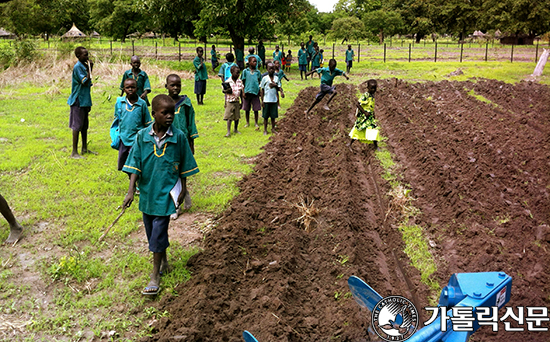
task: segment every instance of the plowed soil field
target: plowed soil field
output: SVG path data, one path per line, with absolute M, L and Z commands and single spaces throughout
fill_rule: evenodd
M 242 341 L 242 330 L 250 330 L 261 342 L 282 341 L 368 341 L 369 314 L 351 299 L 346 279 L 353 274 L 361 277 L 383 296 L 401 295 L 411 299 L 418 308 L 427 306 L 428 290 L 402 251 L 404 247 L 394 211 L 385 219 L 389 204 L 389 185 L 380 177 L 382 171 L 370 145 L 355 143 L 352 153 L 346 146 L 348 133 L 354 122 L 354 104 L 358 88 L 340 83 L 330 111 L 317 107 L 307 120 L 304 112 L 318 89 L 304 89 L 279 125 L 280 130 L 257 158 L 255 170 L 239 183 L 241 192 L 218 219 L 219 224 L 206 238 L 203 251 L 189 260 L 193 278 L 178 288 L 179 296 L 166 296 L 158 305 L 160 310 L 169 310 L 170 316 L 155 323 L 152 341 Z M 550 91 L 548 87 L 533 83 L 508 84 L 492 81 L 409 84 L 394 79 L 380 82 L 376 100 L 376 113 L 390 149 L 401 167 L 398 171 L 411 187 L 416 206 L 423 213 L 411 220 L 425 229 L 438 269 L 434 277 L 444 286 L 453 272 L 504 271 L 513 277 L 511 306 L 548 306 L 550 296 L 548 243 L 550 239 L 549 221 L 550 153 Z M 484 341 L 547 341 L 548 333 L 508 333 L 501 327 L 497 334 L 483 328 L 472 338 Z

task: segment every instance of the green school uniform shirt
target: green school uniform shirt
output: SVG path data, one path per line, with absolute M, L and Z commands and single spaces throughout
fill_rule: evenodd
M 245 57 L 245 64 L 248 63 L 248 59 L 253 56 L 254 57 L 256 58 L 257 62 L 257 68 L 259 68 L 262 64 L 263 62 L 261 58 L 260 57 L 260 56 L 254 54 L 250 54 Z
M 287 76 L 286 75 L 282 69 L 281 68 L 277 74 L 279 81 L 281 81 L 282 83 L 283 78 Z
M 217 54 L 215 50 L 213 49 L 211 49 L 211 60 L 212 62 L 216 62 L 217 60 Z
M 377 126 L 376 121 L 373 115 L 374 113 L 375 99 L 370 93 L 366 92 L 360 97 L 359 102 L 364 111 L 368 114 L 366 115 L 362 113 L 359 109 L 357 113 L 357 118 L 354 127 L 358 130 L 364 130 L 368 128 L 376 128 Z
M 266 103 L 276 103 L 277 101 L 277 88 L 272 88 L 268 85 L 272 82 L 268 74 L 262 78 L 260 85 L 260 89 L 261 87 L 264 91 L 264 97 L 263 102 Z M 277 87 L 281 87 L 281 84 L 279 79 L 276 74 L 275 76 L 274 74 L 273 81 L 279 86 Z
M 91 107 L 92 105 L 90 89 L 92 85 L 92 81 L 87 77 L 87 70 L 85 65 L 78 60 L 73 68 L 72 79 L 71 93 L 69 97 L 67 102 L 70 106 L 74 105 L 78 98 L 80 108 L 81 107 Z
M 122 171 L 138 175 L 140 191 L 139 210 L 148 215 L 161 216 L 169 216 L 177 211 L 169 192 L 176 184 L 179 178 L 184 178 L 195 174 L 199 172 L 196 162 L 191 152 L 187 138 L 181 130 L 170 127 L 163 145 L 159 148 L 154 140 L 152 124 L 137 133 L 135 141 Z
M 306 65 L 307 63 L 307 54 L 306 49 L 299 49 L 298 54 L 298 61 L 300 65 Z
M 195 68 L 195 81 L 199 81 L 206 80 L 208 79 L 208 75 L 207 71 L 206 66 L 202 60 L 197 56 L 193 59 L 193 64 Z
M 136 88 L 136 92 L 138 96 L 141 96 L 145 91 L 146 90 L 151 90 L 151 87 L 149 79 L 147 73 L 142 70 L 138 73 L 137 77 L 132 73 L 132 69 L 126 71 L 123 75 L 120 87 L 120 90 L 122 90 L 124 85 L 124 81 L 129 78 L 131 79 L 135 79 L 137 84 Z
M 319 53 L 312 55 L 312 67 L 320 67 L 321 54 Z
M 261 77 L 261 73 L 258 69 L 252 71 L 249 67 L 242 72 L 241 79 L 244 85 L 244 94 L 249 93 L 257 95 L 259 94 L 260 86 L 259 86 L 262 79 Z
M 315 52 L 314 47 L 314 41 L 312 40 L 307 42 L 306 43 L 306 48 L 307 52 L 311 55 L 310 56 Z
M 353 60 L 354 56 L 354 51 L 352 50 L 346 50 L 346 62 L 351 61 Z
M 321 74 L 321 84 L 325 84 L 329 86 L 332 86 L 334 78 L 338 76 L 344 75 L 344 72 L 342 70 L 335 68 L 333 72 L 330 72 L 330 69 L 327 67 L 323 67 L 325 68 L 320 68 L 316 69 L 317 73 Z
M 281 62 L 282 62 L 281 57 L 282 59 L 282 52 L 280 51 L 274 51 L 273 54 L 273 59 L 274 61 L 277 60 Z
M 175 115 L 173 125 L 173 127 L 180 129 L 185 135 L 189 139 L 195 139 L 199 137 L 199 136 L 195 121 L 195 112 L 190 99 L 186 95 L 182 95 L 178 101 L 175 106 Z
M 130 105 L 126 96 L 122 97 L 118 97 L 115 106 L 114 116 L 119 118 L 119 135 L 121 140 L 124 145 L 129 147 L 133 146 L 137 132 L 151 124 L 152 120 L 146 103 L 143 99 L 139 98 L 134 104 Z

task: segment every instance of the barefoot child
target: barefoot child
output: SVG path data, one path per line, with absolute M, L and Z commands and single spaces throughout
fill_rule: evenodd
M 202 47 L 196 47 L 197 56 L 193 59 L 193 64 L 195 68 L 195 79 L 194 92 L 196 95 L 198 105 L 203 105 L 204 95 L 206 92 L 206 86 L 208 75 L 206 67 L 203 56 L 204 52 Z
M 256 68 L 259 70 L 261 67 L 263 63 L 263 61 L 259 56 L 255 54 L 255 49 L 252 47 L 251 46 L 248 50 L 249 54 L 245 57 L 245 66 L 248 67 L 249 67 L 249 58 L 251 57 L 255 57 L 256 59 Z
M 79 133 L 82 138 L 82 143 L 81 154 L 89 153 L 96 154 L 88 150 L 87 145 L 87 133 L 89 125 L 89 114 L 92 104 L 90 91 L 92 86 L 91 73 L 93 66 L 93 62 L 89 61 L 89 57 L 87 49 L 80 46 L 75 49 L 74 53 L 78 60 L 73 69 L 72 80 L 71 94 L 67 102 L 70 107 L 70 117 L 69 126 L 72 130 L 72 149 L 71 158 L 79 159 L 84 157 L 79 155 L 77 150 L 79 137 Z
M 321 54 L 318 46 L 317 43 L 315 43 L 314 52 L 312 56 L 311 63 L 311 71 L 315 71 L 316 69 L 320 68 Z
M 280 61 L 274 61 L 275 68 L 275 72 L 281 84 L 280 90 L 282 93 L 283 89 L 282 84 L 282 80 L 285 79 L 288 83 L 289 81 L 289 80 L 283 70 L 284 68 L 285 67 L 281 68 L 279 62 Z M 279 99 L 279 95 L 278 97 L 277 101 L 278 107 L 279 110 L 281 108 Z M 264 76 L 266 75 L 262 75 L 262 77 Z
M 234 120 L 234 133 L 239 135 L 238 126 L 240 115 L 241 104 L 243 101 L 243 91 L 244 87 L 242 82 L 239 78 L 240 71 L 239 66 L 235 65 L 231 67 L 231 72 L 232 76 L 227 81 L 229 88 L 222 90 L 226 95 L 226 104 L 225 109 L 224 118 L 227 122 L 227 133 L 224 137 L 230 137 L 231 123 Z
M 264 120 L 264 135 L 268 135 L 267 128 L 268 119 L 271 117 L 272 133 L 276 133 L 275 128 L 275 120 L 278 116 L 277 94 L 280 89 L 281 93 L 281 97 L 284 98 L 284 93 L 281 88 L 281 84 L 278 78 L 275 74 L 275 65 L 272 63 L 268 63 L 267 67 L 268 71 L 268 75 L 264 76 L 261 81 L 260 88 L 260 96 L 262 100 L 263 115 L 262 116 Z
M 375 119 L 374 108 L 375 101 L 374 96 L 377 89 L 377 81 L 373 79 L 367 81 L 367 92 L 361 96 L 357 104 L 357 110 L 356 114 L 357 118 L 353 128 L 349 134 L 349 135 L 352 140 L 347 144 L 351 152 L 351 146 L 355 140 L 359 140 L 363 142 L 369 143 L 372 141 L 375 148 L 378 149 L 377 140 L 369 140 L 366 134 L 367 129 L 377 129 L 377 124 Z
M 244 92 L 242 108 L 245 112 L 246 123 L 245 127 L 250 126 L 250 113 L 251 107 L 254 112 L 255 128 L 259 129 L 258 121 L 259 117 L 258 113 L 261 108 L 261 102 L 259 97 L 260 87 L 260 83 L 262 79 L 260 71 L 256 69 L 256 58 L 252 56 L 248 60 L 249 67 L 243 71 L 241 78 L 244 88 Z
M 22 235 L 23 228 L 18 222 L 12 212 L 7 202 L 1 194 L 0 197 L 0 211 L 3 216 L 7 220 L 10 227 L 10 233 L 8 237 L 5 242 L 7 244 L 14 244 L 18 242 Z
M 304 72 L 305 74 L 306 81 L 308 76 L 307 71 L 308 62 L 307 59 L 307 52 L 304 46 L 304 42 L 301 42 L 300 45 L 301 47 L 299 51 L 297 56 L 298 58 L 299 68 L 302 81 L 303 77 Z
M 218 55 L 216 51 L 215 45 L 212 45 L 211 52 L 210 51 L 211 56 L 211 60 L 212 68 L 213 72 L 215 72 L 215 70 L 219 64 L 218 57 Z
M 290 50 L 288 50 L 288 52 L 286 56 L 286 71 L 289 72 L 290 72 L 290 68 L 292 63 L 293 58 L 292 55 L 292 51 Z
M 321 79 L 320 92 L 316 96 L 314 101 L 309 108 L 305 113 L 306 115 L 310 112 L 313 107 L 323 99 L 326 94 L 332 94 L 329 98 L 326 105 L 324 107 L 325 110 L 331 110 L 328 106 L 333 98 L 337 93 L 334 86 L 332 86 L 334 77 L 343 75 L 349 81 L 349 77 L 341 70 L 336 68 L 337 63 L 335 59 L 330 59 L 328 68 L 319 68 L 305 75 L 307 76 L 315 72 L 321 74 Z
M 282 56 L 282 52 L 279 49 L 279 45 L 276 45 L 275 47 L 275 51 L 273 53 L 273 61 L 277 60 L 281 61 Z
M 352 67 L 354 56 L 354 51 L 352 50 L 351 45 L 348 45 L 348 48 L 345 53 L 345 59 L 347 71 L 349 74 Z
M 150 82 L 148 76 L 145 71 L 140 69 L 141 64 L 139 56 L 131 56 L 131 63 L 132 69 L 126 71 L 123 75 L 120 87 L 121 91 L 121 96 L 125 95 L 123 90 L 124 84 L 125 79 L 135 79 L 137 83 L 137 95 L 146 102 L 147 106 L 150 106 L 147 95 L 151 92 L 151 87 Z
M 137 81 L 131 78 L 127 78 L 123 83 L 123 92 L 127 95 L 118 98 L 115 105 L 114 116 L 119 118 L 119 133 L 120 139 L 118 159 L 118 170 L 122 171 L 130 151 L 133 145 L 138 132 L 152 123 L 152 120 L 146 102 L 137 95 Z
M 194 140 L 199 137 L 199 136 L 195 121 L 195 112 L 191 102 L 190 98 L 185 95 L 180 96 L 181 88 L 181 78 L 175 74 L 167 75 L 165 87 L 168 91 L 168 95 L 175 103 L 175 109 L 174 120 L 172 126 L 181 130 L 186 137 L 192 153 L 194 155 L 195 150 L 194 145 Z M 183 209 L 187 210 L 191 208 L 192 204 L 191 198 L 188 190 L 185 195 L 185 196 Z M 182 214 L 182 210 L 180 206 L 175 213 L 171 215 L 171 219 L 175 220 Z
M 168 229 L 171 214 L 176 212 L 176 201 L 180 205 L 183 201 L 186 190 L 186 177 L 200 172 L 188 144 L 188 140 L 182 131 L 171 126 L 174 119 L 175 102 L 167 95 L 157 95 L 152 102 L 152 115 L 155 122 L 137 133 L 136 140 L 125 165 L 123 171 L 131 173 L 129 189 L 122 204 L 125 208 L 129 207 L 133 201 L 137 180 L 139 179 L 140 192 L 139 209 L 143 214 L 143 220 L 150 250 L 153 254 L 153 270 L 150 277 L 150 282 L 142 291 L 142 295 L 157 295 L 160 290 L 160 274 L 169 270 L 166 254 L 166 250 L 169 246 Z M 175 201 L 171 195 L 170 191 L 181 183 L 181 190 Z

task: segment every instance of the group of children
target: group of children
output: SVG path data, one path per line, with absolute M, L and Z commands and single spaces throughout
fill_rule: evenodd
M 151 113 L 147 96 L 151 91 L 148 75 L 140 69 L 141 64 L 138 56 L 133 56 L 130 63 L 132 68 L 124 73 L 121 83 L 122 96 L 116 100 L 114 115 L 118 125 L 118 142 L 111 145 L 118 148 L 118 169 L 126 173 L 130 180 L 128 192 L 123 201 L 123 207 L 127 209 L 132 204 L 135 194 L 140 193 L 139 209 L 143 214 L 143 220 L 150 250 L 153 254 L 153 271 L 150 276 L 150 283 L 141 291 L 145 295 L 156 295 L 160 290 L 160 277 L 170 269 L 165 252 L 169 245 L 168 228 L 170 218 L 177 218 L 181 207 L 189 208 L 191 204 L 186 178 L 200 172 L 194 157 L 194 140 L 199 136 L 195 122 L 195 112 L 189 98 L 181 94 L 181 78 L 175 74 L 167 75 L 165 86 L 168 95 L 158 95 L 151 101 Z M 248 127 L 250 110 L 254 111 L 255 127 L 259 129 L 258 114 L 261 107 L 264 120 L 264 134 L 268 133 L 267 126 L 270 118 L 272 132 L 275 132 L 275 121 L 278 116 L 279 96 L 285 98 L 280 79 L 287 77 L 281 67 L 281 55 L 277 48 L 273 62 L 266 62 L 267 73 L 261 74 L 257 66 L 264 61 L 250 49 L 245 70 L 235 63 L 235 56 L 230 53 L 226 55 L 227 62 L 222 65 L 219 72 L 225 96 L 225 109 L 224 118 L 227 122 L 227 138 L 231 133 L 231 126 L 234 122 L 234 133 L 239 134 L 238 127 L 241 108 L 245 113 Z M 93 64 L 89 60 L 88 51 L 82 46 L 74 50 L 78 60 L 73 70 L 71 95 L 68 100 L 70 107 L 70 127 L 73 131 L 73 149 L 70 157 L 82 158 L 81 154 L 93 153 L 87 149 L 88 116 L 91 106 L 90 88 L 92 84 L 91 75 Z M 368 130 L 377 130 L 374 115 L 374 96 L 377 86 L 375 80 L 368 80 L 368 90 L 357 103 L 357 120 L 349 135 L 352 140 L 348 145 L 350 149 L 354 140 L 373 141 L 372 135 L 367 137 Z M 313 103 L 306 112 L 306 117 L 313 107 L 330 93 L 325 110 L 337 93 L 332 82 L 336 76 L 343 76 L 349 79 L 345 72 L 336 68 L 336 61 L 331 59 L 327 68 L 320 67 L 313 53 L 312 68 L 305 77 L 315 73 L 320 74 L 321 88 Z M 198 105 L 202 103 L 208 77 L 203 58 L 203 48 L 197 48 L 197 55 L 193 62 L 196 70 L 195 79 L 195 91 Z M 10 235 L 6 242 L 15 243 L 21 236 L 23 229 L 15 219 L 4 198 L 0 196 L 0 210 L 10 225 Z M 79 135 L 82 135 L 82 149 L 79 155 L 77 149 Z M 313 46 L 313 52 L 319 47 Z

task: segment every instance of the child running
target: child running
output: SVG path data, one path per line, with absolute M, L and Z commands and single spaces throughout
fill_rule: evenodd
M 268 63 L 267 68 L 269 74 L 262 78 L 260 86 L 260 97 L 262 98 L 262 102 L 264 125 L 264 135 L 268 135 L 267 129 L 268 119 L 271 118 L 272 134 L 277 133 L 275 130 L 275 120 L 278 116 L 277 94 L 280 89 L 282 99 L 284 97 L 284 93 L 281 88 L 281 84 L 275 72 L 275 65 L 272 63 Z
M 146 72 L 140 69 L 141 64 L 139 56 L 132 56 L 130 66 L 131 64 L 132 68 L 124 73 L 122 79 L 120 86 L 121 94 L 122 97 L 125 93 L 123 89 L 125 80 L 130 78 L 136 80 L 137 84 L 137 96 L 141 98 L 146 102 L 147 106 L 151 106 L 150 105 L 147 95 L 151 92 L 151 87 L 150 82 L 148 76 Z
M 318 68 L 317 70 L 309 72 L 306 76 L 315 72 L 321 74 L 321 78 L 320 91 L 316 96 L 315 100 L 311 105 L 308 110 L 305 111 L 306 117 L 313 107 L 323 99 L 326 94 L 332 94 L 329 98 L 326 105 L 324 107 L 325 110 L 331 110 L 328 106 L 333 98 L 337 93 L 333 85 L 333 81 L 336 76 L 343 76 L 349 81 L 349 77 L 341 70 L 336 68 L 337 63 L 335 59 L 330 59 L 328 68 Z
M 193 155 L 195 154 L 194 142 L 199 136 L 195 121 L 195 112 L 191 102 L 190 98 L 185 95 L 179 95 L 181 91 L 181 78 L 175 74 L 171 74 L 167 76 L 165 86 L 171 99 L 175 102 L 175 109 L 174 120 L 172 126 L 182 131 L 186 137 L 191 151 Z M 183 209 L 187 210 L 191 208 L 192 203 L 189 191 L 185 193 L 184 205 Z M 182 210 L 180 206 L 175 213 L 171 215 L 171 219 L 175 220 L 182 214 Z
M 134 145 L 122 170 L 131 174 L 128 192 L 123 201 L 123 207 L 127 208 L 132 204 L 136 187 L 136 182 L 139 178 L 140 194 L 139 209 L 143 214 L 143 220 L 150 250 L 153 254 L 153 270 L 150 276 L 150 282 L 142 291 L 142 295 L 157 295 L 160 290 L 160 275 L 169 271 L 169 266 L 166 255 L 166 250 L 169 246 L 168 229 L 171 214 L 176 213 L 176 207 L 182 203 L 186 192 L 186 178 L 199 172 L 197 165 L 188 144 L 188 140 L 182 131 L 172 126 L 175 104 L 169 95 L 156 95 L 152 102 L 152 114 L 155 122 L 138 132 Z M 181 184 L 181 190 L 176 198 L 172 198 L 170 191 Z
M 356 114 L 357 118 L 353 128 L 349 134 L 351 140 L 347 145 L 352 152 L 351 146 L 355 140 L 359 140 L 363 142 L 369 143 L 372 141 L 375 148 L 378 149 L 377 140 L 372 140 L 367 137 L 366 134 L 367 129 L 376 129 L 377 125 L 374 112 L 375 99 L 374 98 L 377 88 L 377 81 L 373 79 L 367 80 L 367 92 L 362 95 L 356 104 L 357 108 Z
M 243 91 L 244 87 L 242 82 L 239 78 L 240 71 L 239 66 L 235 65 L 231 67 L 231 77 L 226 81 L 229 85 L 229 88 L 222 90 L 226 95 L 226 102 L 225 109 L 224 118 L 227 122 L 227 133 L 224 137 L 230 137 L 231 133 L 231 122 L 234 121 L 234 133 L 239 135 L 238 126 L 240 115 L 241 104 L 243 101 Z
M 123 82 L 123 91 L 127 96 L 117 98 L 115 106 L 114 115 L 119 121 L 119 132 L 120 142 L 118 150 L 118 171 L 122 171 L 134 142 L 138 132 L 152 123 L 152 120 L 146 102 L 137 95 L 137 83 L 135 79 L 129 78 Z
M 204 52 L 202 47 L 196 47 L 197 56 L 193 59 L 193 64 L 195 68 L 195 79 L 194 92 L 196 95 L 198 105 L 204 105 L 204 95 L 206 92 L 206 80 L 208 79 L 208 75 L 205 63 L 203 57 Z
M 72 82 L 71 93 L 67 103 L 70 105 L 70 114 L 69 127 L 72 131 L 72 149 L 71 158 L 77 159 L 84 158 L 82 155 L 88 153 L 97 154 L 87 149 L 87 133 L 89 125 L 89 114 L 92 105 L 91 96 L 91 89 L 92 83 L 91 76 L 91 72 L 93 68 L 93 62 L 89 61 L 89 57 L 87 49 L 81 46 L 75 49 L 74 53 L 78 60 L 73 69 L 72 76 Z M 78 154 L 78 146 L 79 134 L 82 136 L 82 142 L 81 155 Z
M 245 127 L 250 126 L 250 113 L 251 107 L 254 112 L 255 129 L 259 129 L 258 121 L 259 117 L 258 111 L 262 109 L 259 97 L 261 77 L 261 72 L 256 69 L 256 57 L 253 56 L 248 59 L 249 67 L 243 71 L 241 78 L 244 86 L 244 99 L 242 103 L 242 108 L 245 112 L 245 116 L 246 122 Z
M 312 56 L 311 63 L 311 71 L 314 71 L 320 67 L 321 54 L 319 50 L 319 46 L 315 42 L 314 52 Z
M 277 60 L 281 61 L 282 56 L 282 52 L 279 49 L 279 45 L 276 45 L 275 47 L 275 51 L 273 53 L 273 61 Z
M 354 56 L 354 52 L 351 47 L 351 45 L 348 45 L 348 48 L 345 53 L 345 58 L 347 74 L 348 72 L 349 74 L 352 67 Z
M 303 75 L 305 72 L 305 76 L 306 80 L 308 75 L 307 70 L 308 61 L 307 60 L 307 52 L 304 46 L 304 42 L 301 42 L 300 45 L 301 48 L 298 52 L 298 58 L 299 68 L 302 81 L 304 79 Z
M 279 63 L 280 62 L 276 61 L 273 63 L 275 66 L 275 71 L 281 84 L 280 91 L 283 92 L 282 81 L 284 79 L 288 82 L 290 81 L 286 76 L 283 69 L 285 67 L 281 68 Z M 280 104 L 279 95 L 277 99 L 278 109 L 282 108 L 281 107 Z M 266 75 L 262 75 L 263 78 Z

